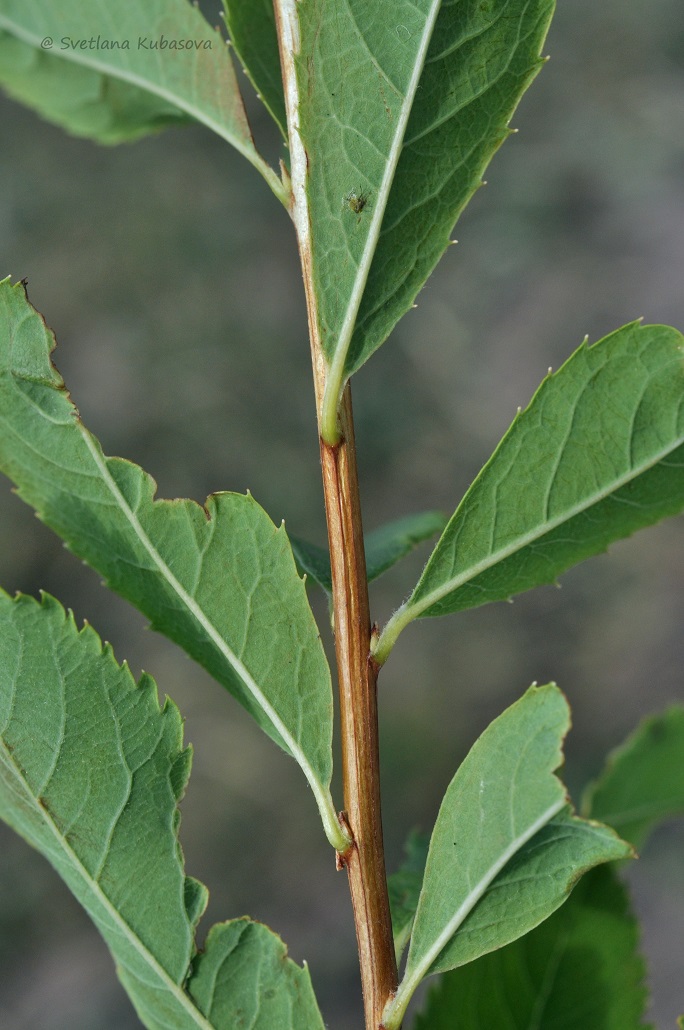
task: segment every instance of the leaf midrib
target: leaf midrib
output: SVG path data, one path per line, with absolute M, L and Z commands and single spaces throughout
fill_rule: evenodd
M 232 134 L 220 123 L 211 118 L 204 112 L 188 101 L 150 79 L 146 79 L 135 73 L 115 65 L 108 64 L 88 55 L 87 51 L 60 50 L 58 54 L 48 51 L 49 55 L 91 68 L 101 74 L 126 81 L 135 86 L 158 96 L 184 111 L 228 141 L 246 157 L 252 159 L 251 148 L 246 147 L 239 137 Z M 35 48 L 40 49 L 41 38 L 18 25 L 5 15 L 0 14 L 0 28 L 4 28 L 19 39 Z
M 561 964 L 568 950 L 569 936 L 567 932 L 558 939 L 545 967 L 542 982 L 536 995 L 528 1024 L 527 1030 L 544 1030 L 543 1023 L 548 1005 L 557 981 Z
M 77 873 L 106 911 L 111 920 L 120 930 L 123 936 L 155 974 L 200 1030 L 214 1030 L 213 1024 L 207 1021 L 193 1004 L 191 999 L 173 979 L 135 933 L 124 919 L 69 845 L 46 809 L 39 805 L 24 776 L 12 759 L 5 742 L 4 737 L 0 736 L 0 754 L 3 764 L 16 784 L 18 794 L 40 818 L 69 864 Z
M 661 450 L 650 460 L 630 469 L 628 473 L 612 481 L 605 489 L 597 491 L 584 502 L 576 505 L 555 518 L 544 523 L 542 528 L 538 528 L 518 537 L 507 546 L 491 553 L 484 559 L 448 581 L 443 587 L 437 588 L 414 604 L 408 602 L 404 610 L 413 612 L 413 617 L 419 617 L 424 611 L 467 582 L 551 532 L 606 499 L 626 485 L 658 464 L 684 443 L 684 434 L 675 443 Z
M 84 51 L 60 50 L 57 55 L 52 51 L 47 51 L 52 57 L 60 57 L 76 64 L 88 67 L 104 75 L 124 81 L 147 92 L 157 96 L 183 111 L 227 141 L 261 173 L 278 199 L 287 207 L 288 197 L 285 189 L 277 175 L 257 151 L 249 135 L 247 140 L 232 132 L 223 124 L 217 121 L 189 101 L 149 79 L 144 78 L 128 70 L 101 62 Z M 41 38 L 12 21 L 9 17 L 0 13 L 0 26 L 20 40 L 43 52 L 41 48 Z M 212 31 L 209 25 L 206 31 Z
M 404 145 L 408 147 L 436 130 L 447 121 L 461 113 L 471 104 L 475 102 L 490 89 L 494 88 L 499 81 L 506 73 L 516 54 L 516 50 L 520 43 L 520 34 L 518 34 L 515 45 L 511 47 L 506 61 L 495 78 L 489 80 L 478 90 L 473 90 L 466 100 L 438 118 L 433 120 L 422 130 L 405 141 Z M 455 53 L 468 43 L 489 31 L 495 27 L 503 15 L 503 9 L 491 22 L 476 31 L 466 34 L 451 48 L 439 54 L 434 55 L 427 64 L 442 61 L 447 57 Z M 520 15 L 520 25 L 524 20 L 524 15 Z
M 567 805 L 567 798 L 563 796 L 551 805 L 532 823 L 512 840 L 499 857 L 487 870 L 459 907 L 421 959 L 411 969 L 411 952 L 407 962 L 407 971 L 391 1004 L 385 1012 L 386 1019 L 390 1017 L 390 1013 L 403 1011 L 422 979 L 428 975 L 430 968 L 496 877 L 523 846 Z
M 436 20 L 443 0 L 432 0 L 408 87 L 403 99 L 396 129 L 377 196 L 368 233 L 349 298 L 345 315 L 340 329 L 334 354 L 329 366 L 321 414 L 321 423 L 324 439 L 334 442 L 336 434 L 337 411 L 345 379 L 346 361 L 357 318 L 380 233 L 383 218 L 400 155 L 403 148 L 405 132 L 426 59 Z
M 299 764 L 315 796 L 326 830 L 339 835 L 339 827 L 330 795 L 317 776 L 301 748 L 263 693 L 247 668 L 228 645 L 212 622 L 192 596 L 187 592 L 160 555 L 116 484 L 90 434 L 79 422 L 79 431 L 104 482 L 118 506 L 129 522 L 137 537 L 162 576 L 196 620 L 243 683 L 255 701 L 279 733 L 291 754 Z

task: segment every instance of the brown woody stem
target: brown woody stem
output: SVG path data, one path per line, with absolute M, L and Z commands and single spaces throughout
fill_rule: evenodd
M 335 638 L 339 682 L 345 817 L 354 843 L 340 860 L 347 867 L 357 936 L 367 1030 L 379 1030 L 383 1008 L 398 984 L 388 899 L 381 820 L 377 702 L 377 666 L 370 656 L 370 617 L 356 461 L 350 386 L 346 385 L 340 415 L 341 441 L 333 447 L 320 441 L 332 571 Z

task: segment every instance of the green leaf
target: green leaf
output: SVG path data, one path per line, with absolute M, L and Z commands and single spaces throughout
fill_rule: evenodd
M 632 849 L 617 837 L 611 829 L 573 816 L 569 806 L 555 816 L 525 844 L 521 845 L 517 853 L 493 879 L 484 886 L 484 893 L 471 914 L 465 916 L 456 933 L 428 970 L 430 974 L 462 965 L 515 939 L 543 920 L 566 900 L 574 884 L 585 871 L 600 863 L 633 857 Z M 428 917 L 433 914 L 428 903 L 421 930 L 424 946 L 429 935 Z M 430 892 L 435 890 L 434 883 L 422 888 L 432 904 Z M 466 908 L 474 901 L 471 893 L 463 900 Z M 485 870 L 484 877 L 491 875 L 491 871 Z M 414 965 L 421 960 L 417 954 Z
M 100 445 L 82 424 L 49 357 L 55 339 L 26 298 L 22 284 L 0 283 L 0 467 L 16 484 L 20 495 L 76 554 L 101 573 L 111 588 L 129 600 L 151 620 L 153 627 L 173 639 L 225 686 L 275 741 L 297 760 L 314 792 L 329 839 L 338 849 L 346 846 L 329 792 L 332 769 L 332 690 L 329 667 L 284 528 L 277 529 L 251 496 L 225 492 L 209 497 L 204 508 L 189 500 L 154 500 L 155 482 L 133 463 L 103 455 Z
M 443 512 L 429 511 L 410 515 L 394 520 L 370 532 L 366 538 L 366 559 L 369 581 L 373 581 L 406 556 L 419 544 L 433 537 L 444 529 L 447 519 Z
M 41 605 L 25 595 L 13 600 L 0 591 L 0 816 L 49 859 L 90 915 L 115 955 L 120 975 L 146 1025 L 162 1025 L 151 1021 L 156 1006 L 174 1013 L 193 1010 L 181 988 L 192 956 L 194 926 L 184 904 L 185 882 L 178 843 L 176 806 L 185 789 L 191 756 L 182 746 L 181 716 L 170 701 L 160 710 L 153 681 L 144 675 L 137 687 L 127 667 L 118 667 L 109 646 L 104 647 L 90 626 L 80 632 L 54 599 L 46 595 Z M 192 884 L 194 918 L 205 908 L 207 894 L 197 905 L 197 888 Z
M 366 566 L 368 582 L 372 582 L 410 553 L 416 546 L 443 530 L 447 520 L 442 512 L 430 511 L 398 518 L 368 533 L 365 537 Z M 332 594 L 332 583 L 329 554 L 327 550 L 295 537 L 289 537 L 299 570 L 314 579 L 328 594 Z
M 675 706 L 661 714 L 648 717 L 624 743 L 609 755 L 605 769 L 596 782 L 590 785 L 583 800 L 583 813 L 612 826 L 637 849 L 641 849 L 652 831 L 663 821 L 684 813 L 684 706 Z
M 423 879 L 429 844 L 429 836 L 415 831 L 407 839 L 405 846 L 406 858 L 400 869 L 388 878 L 388 889 L 396 958 L 398 964 L 410 937 Z
M 332 595 L 332 577 L 329 552 L 325 549 L 295 536 L 290 536 L 290 542 L 299 573 L 313 579 L 328 595 Z
M 287 957 L 287 949 L 277 936 L 263 925 L 244 918 L 213 926 L 209 933 L 205 951 L 195 963 L 188 990 L 198 1007 L 214 1027 L 232 1030 L 243 1027 L 253 1030 L 324 1030 L 324 1025 L 316 1002 L 307 967 L 301 968 Z
M 195 949 L 193 932 L 208 900 L 205 887 L 184 875 L 181 849 L 177 837 L 179 818 L 177 805 L 186 788 L 192 753 L 182 747 L 182 722 L 177 708 L 167 699 L 160 709 L 155 682 L 144 674 L 137 685 L 126 665 L 118 666 L 111 650 L 87 624 L 80 632 L 56 600 L 45 594 L 41 604 L 23 595 L 13 600 L 0 590 L 0 817 L 49 860 L 90 916 L 112 951 L 119 976 L 144 1024 L 152 1030 L 234 1030 L 231 1005 L 241 1003 L 280 1014 L 282 1022 L 253 1021 L 250 1027 L 323 1030 L 307 973 L 285 958 L 285 947 L 269 929 L 244 919 L 212 929 L 205 953 L 196 959 L 186 993 L 185 987 Z M 229 984 L 235 1001 L 225 998 Z
M 527 1030 L 532 1027 L 548 1030 L 645 1030 L 644 1013 L 648 994 L 644 986 L 645 965 L 638 951 L 638 926 L 630 910 L 627 892 L 611 867 L 592 869 L 574 889 L 568 901 L 546 921 L 513 943 L 445 975 L 430 992 L 424 1012 L 417 1017 L 413 1030 Z
M 74 134 L 110 144 L 131 140 L 174 124 L 184 124 L 191 121 L 190 117 L 161 97 L 102 74 L 90 68 L 61 60 L 20 40 L 6 32 L 0 31 L 0 83 L 10 96 L 35 110 L 45 118 Z
M 412 595 L 388 623 L 375 649 L 375 658 L 383 663 L 402 629 L 417 616 L 439 616 L 507 598 L 537 585 L 552 582 L 569 567 L 606 549 L 611 544 L 684 508 L 684 339 L 674 328 L 631 323 L 591 346 L 582 345 L 557 373 L 546 377 L 526 410 L 519 415 L 467 493 L 436 546 Z
M 404 978 L 383 1015 L 385 1030 L 396 1030 L 414 991 L 424 977 L 460 966 L 506 944 L 532 929 L 561 905 L 579 876 L 594 865 L 628 856 L 632 850 L 609 829 L 571 816 L 564 786 L 552 772 L 562 763 L 562 742 L 569 725 L 569 706 L 554 684 L 532 688 L 490 725 L 473 747 L 447 789 L 432 833 L 423 883 L 416 912 Z
M 480 183 L 485 166 L 509 133 L 508 123 L 521 96 L 541 66 L 540 53 L 553 9 L 553 0 L 470 0 L 448 4 L 437 0 L 327 0 L 305 0 L 296 4 L 301 42 L 296 66 L 299 130 L 306 160 L 293 157 L 293 186 L 306 190 L 314 280 L 323 350 L 330 366 L 322 423 L 325 439 L 334 443 L 336 411 L 345 381 L 387 337 L 398 320 L 412 305 L 417 293 L 447 247 L 455 220 Z M 277 0 L 282 9 L 295 9 L 291 0 Z
M 288 203 L 283 184 L 255 149 L 228 48 L 219 33 L 210 27 L 197 7 L 184 0 L 142 0 L 136 3 L 120 0 L 83 2 L 79 0 L 3 0 L 0 16 L 0 29 L 44 55 L 34 63 L 38 73 L 34 85 L 26 86 L 26 57 L 20 58 L 16 81 L 8 68 L 0 78 L 9 91 L 70 131 L 90 135 L 89 126 L 95 139 L 102 139 L 101 120 L 105 120 L 105 137 L 111 132 L 109 141 L 128 137 L 127 123 L 132 109 L 135 135 L 146 130 L 142 112 L 149 109 L 150 129 L 158 129 L 160 112 L 177 109 L 227 140 L 259 170 L 284 204 Z M 90 70 L 91 75 L 77 75 L 66 70 L 63 82 L 55 88 L 61 64 L 74 64 Z M 159 100 L 154 103 L 135 96 L 139 91 L 153 94 Z M 115 88 L 112 79 L 128 84 L 126 89 Z M 86 107 L 94 99 L 95 107 L 91 117 Z M 59 100 L 50 96 L 54 88 L 58 90 Z
M 226 21 L 231 41 L 247 75 L 271 115 L 280 129 L 283 136 L 287 141 L 287 126 L 278 41 L 272 0 L 252 0 L 247 4 L 242 0 L 223 0 Z

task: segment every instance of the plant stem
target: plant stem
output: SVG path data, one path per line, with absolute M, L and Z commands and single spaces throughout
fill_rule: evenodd
M 345 815 L 354 842 L 340 860 L 347 867 L 357 936 L 367 1030 L 376 1030 L 381 1025 L 383 1007 L 398 985 L 388 898 L 381 821 L 377 703 L 377 666 L 370 656 L 370 624 L 367 582 L 357 475 L 350 385 L 344 391 L 340 417 L 341 441 L 333 447 L 320 440 L 331 559 L 336 649 L 339 680 Z
M 338 856 L 338 863 L 347 867 L 356 929 L 367 1030 L 380 1030 L 384 1007 L 397 988 L 397 972 L 392 933 L 382 835 L 379 775 L 379 749 L 376 690 L 378 666 L 370 655 L 371 630 L 350 389 L 348 384 L 342 396 L 338 425 L 330 425 L 337 414 L 333 411 L 324 432 L 322 412 L 329 371 L 320 339 L 316 292 L 313 281 L 311 241 L 307 193 L 308 160 L 299 131 L 299 95 L 295 61 L 300 49 L 299 25 L 295 0 L 274 0 L 288 123 L 291 181 L 291 214 L 297 234 L 306 297 L 331 560 L 336 649 L 340 697 L 345 819 L 353 844 Z
M 371 630 L 350 386 L 345 387 L 339 414 L 338 443 L 328 444 L 320 435 L 320 412 L 325 391 L 327 367 L 319 340 L 315 293 L 311 272 L 311 255 L 305 230 L 300 232 L 301 220 L 297 229 L 307 305 L 317 410 L 319 414 L 319 436 L 331 563 L 335 640 L 340 698 L 345 823 L 353 842 L 338 858 L 340 865 L 347 867 L 357 938 L 365 1012 L 366 1030 L 380 1030 L 384 1007 L 397 988 L 398 977 L 393 942 L 382 837 L 377 706 L 377 665 L 370 653 Z M 293 218 L 297 227 L 297 193 L 293 190 Z

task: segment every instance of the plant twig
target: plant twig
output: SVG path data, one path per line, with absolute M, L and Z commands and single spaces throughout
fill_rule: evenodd
M 350 390 L 348 384 L 342 397 L 337 432 L 322 432 L 322 412 L 329 371 L 320 340 L 315 289 L 313 283 L 309 214 L 306 194 L 308 161 L 299 130 L 299 101 L 295 59 L 300 46 L 296 0 L 275 0 L 274 6 L 279 42 L 287 113 L 291 171 L 291 214 L 296 229 L 306 296 L 322 463 L 325 503 L 331 558 L 335 636 L 340 696 L 345 813 L 343 818 L 353 842 L 337 859 L 347 868 L 356 928 L 367 1030 L 380 1030 L 384 1006 L 398 986 L 388 898 L 381 820 L 376 682 L 378 667 L 370 655 L 370 619 Z
M 340 416 L 341 441 L 334 447 L 320 441 L 331 559 L 336 649 L 339 680 L 345 815 L 354 842 L 340 860 L 347 867 L 356 928 L 367 1029 L 376 1030 L 381 1025 L 383 1007 L 398 985 L 388 899 L 382 837 L 377 706 L 377 666 L 370 656 L 370 625 L 366 571 L 357 475 L 350 387 L 346 385 Z

